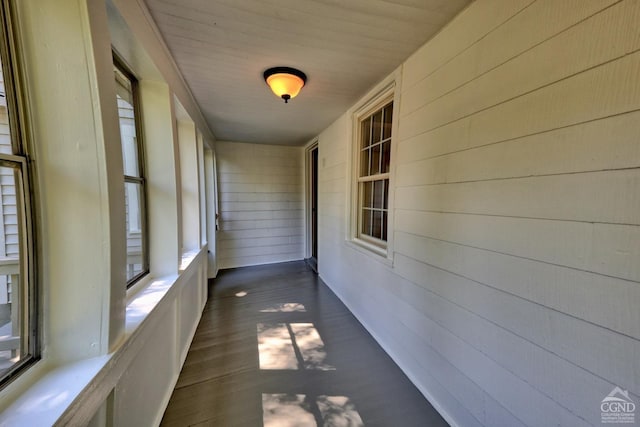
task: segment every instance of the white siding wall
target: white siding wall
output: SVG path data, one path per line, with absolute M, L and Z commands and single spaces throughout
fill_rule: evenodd
M 640 147 L 640 50 L 640 1 L 478 0 L 403 64 L 395 176 L 395 237 L 392 267 L 345 242 L 351 118 L 345 114 L 320 135 L 319 269 L 321 275 L 426 395 L 456 424 L 498 426 L 600 425 L 600 401 L 617 385 L 630 391 L 636 404 L 640 403 Z
M 293 147 L 227 142 L 217 142 L 216 149 L 218 167 L 220 202 L 220 231 L 218 243 L 219 268 L 227 268 L 302 259 L 304 234 L 303 217 L 303 157 L 301 148 Z

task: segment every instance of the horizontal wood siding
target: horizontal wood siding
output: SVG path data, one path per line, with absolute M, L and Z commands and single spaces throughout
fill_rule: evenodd
M 600 402 L 616 385 L 628 391 L 636 404 L 640 404 L 640 98 L 640 2 L 633 0 L 553 0 L 519 1 L 477 0 L 403 64 L 398 128 L 393 181 L 394 236 L 391 265 L 347 242 L 349 151 L 351 144 L 351 115 L 345 114 L 319 136 L 320 188 L 319 219 L 319 273 L 433 403 L 455 424 L 495 426 L 600 425 Z
M 304 228 L 303 217 L 303 157 L 302 148 L 229 142 L 217 142 L 216 153 L 218 159 L 220 203 L 219 263 L 221 268 L 226 268 L 303 259 Z
M 0 171 L 0 217 L 2 220 L 2 227 L 0 227 L 0 258 L 17 258 L 19 254 L 18 228 L 17 221 L 15 187 L 13 182 L 14 176 L 13 172 L 7 168 L 2 168 Z M 6 106 L 6 96 L 0 97 L 0 153 L 10 154 L 13 152 L 12 148 L 8 112 Z M 3 275 L 0 278 L 0 304 L 6 304 L 10 298 L 9 276 Z M 0 72 L 0 93 L 5 94 L 4 81 L 1 69 Z
M 19 255 L 19 248 L 18 223 L 16 199 L 15 178 L 13 171 L 9 168 L 3 168 L 0 172 L 0 213 L 3 227 L 0 230 L 0 257 L 6 257 L 17 258 Z M 13 152 L 10 132 L 8 112 L 6 106 L 6 97 L 0 97 L 0 152 L 10 154 Z M 0 74 L 0 92 L 4 94 L 4 83 L 1 71 Z

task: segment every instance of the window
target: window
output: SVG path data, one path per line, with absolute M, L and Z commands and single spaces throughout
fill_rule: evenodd
M 354 235 L 358 239 L 382 251 L 386 250 L 388 238 L 390 165 L 392 141 L 393 101 L 388 95 L 373 107 L 358 117 L 357 148 L 357 163 L 356 167 L 357 175 L 357 223 Z
M 34 250 L 30 190 L 30 172 L 25 150 L 23 112 L 16 70 L 12 55 L 13 47 L 10 43 L 10 21 L 7 14 L 9 8 L 5 2 L 0 2 L 0 19 L 2 27 L 0 34 L 0 215 L 0 227 L 0 380 L 3 385 L 38 358 L 37 302 L 34 272 Z
M 139 109 L 137 103 L 137 82 L 132 73 L 128 71 L 120 60 L 114 54 L 114 69 L 116 84 L 116 90 L 124 172 L 127 258 L 127 281 L 128 287 L 147 273 L 149 269 L 148 264 L 147 241 L 145 206 L 146 195 L 143 163 L 143 154 L 140 127 Z

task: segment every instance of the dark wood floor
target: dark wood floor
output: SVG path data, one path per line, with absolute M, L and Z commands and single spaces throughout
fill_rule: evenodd
M 210 286 L 210 296 L 182 371 L 162 421 L 163 426 L 323 426 L 443 426 L 447 424 L 325 284 L 302 261 L 222 271 Z

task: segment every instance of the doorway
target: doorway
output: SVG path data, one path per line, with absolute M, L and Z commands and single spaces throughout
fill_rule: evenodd
M 308 171 L 307 178 L 308 185 L 307 189 L 308 201 L 307 238 L 307 262 L 314 272 L 318 273 L 318 146 L 317 141 L 309 147 L 307 151 L 307 159 Z

